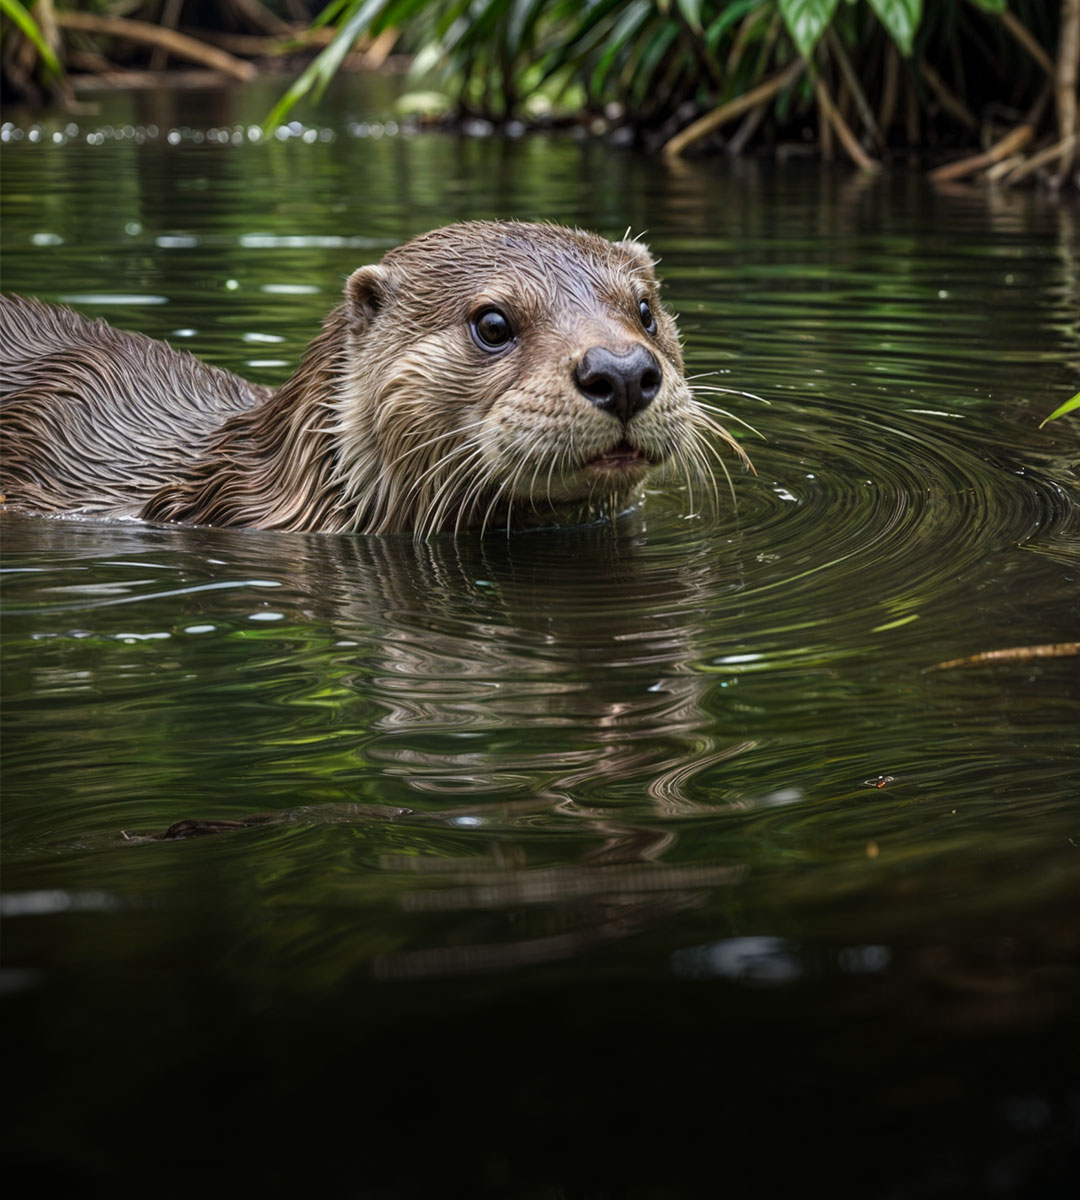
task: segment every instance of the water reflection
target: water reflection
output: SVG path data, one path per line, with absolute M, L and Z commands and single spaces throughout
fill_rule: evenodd
M 989 650 L 1076 641 L 1080 531 L 1076 424 L 1037 425 L 1080 381 L 1076 213 L 1039 197 L 760 164 L 687 163 L 670 172 L 639 156 L 566 139 L 360 138 L 390 113 L 346 93 L 333 140 L 257 142 L 248 129 L 273 102 L 268 91 L 105 98 L 67 143 L 13 138 L 4 147 L 4 286 L 50 298 L 77 293 L 87 308 L 272 384 L 295 362 L 352 268 L 419 231 L 458 217 L 552 218 L 615 234 L 646 230 L 701 382 L 764 396 L 705 394 L 763 432 L 750 445 L 759 475 L 735 479 L 738 509 L 702 510 L 674 488 L 610 527 L 431 542 L 241 534 L 1 516 L 4 556 L 3 1000 L 12 1030 L 10 1143 L 37 1189 L 117 1196 L 144 1182 L 183 1197 L 242 1168 L 244 1189 L 298 1194 L 336 1171 L 347 1194 L 695 1197 L 720 1191 L 885 1196 L 1071 1194 L 1080 1000 L 1076 807 L 1080 687 L 1075 658 L 1004 659 L 929 671 Z M 198 819 L 224 832 L 178 842 L 147 836 Z M 236 1154 L 265 1140 L 281 1129 L 302 1154 Z
M 1080 371 L 1076 222 L 1036 196 L 928 189 L 922 181 L 699 162 L 658 174 L 650 162 L 588 142 L 350 136 L 348 111 L 334 140 L 224 143 L 193 133 L 252 123 L 239 98 L 192 98 L 182 114 L 159 97 L 101 123 L 194 131 L 178 139 L 5 147 L 5 284 L 50 298 L 77 293 L 86 306 L 270 383 L 283 378 L 340 289 L 343 272 L 418 231 L 460 216 L 550 217 L 617 233 L 646 229 L 684 332 L 691 375 L 772 401 L 708 394 L 760 429 L 755 476 L 736 480 L 737 510 L 702 511 L 677 489 L 650 496 L 643 512 L 607 527 L 457 542 L 303 538 L 29 521 L 6 514 L 6 855 L 21 889 L 102 889 L 171 911 L 199 889 L 246 931 L 312 971 L 434 974 L 620 952 L 665 974 L 682 948 L 773 936 L 799 948 L 844 929 L 844 945 L 887 945 L 949 912 L 994 924 L 990 894 L 1048 909 L 1066 892 L 1079 687 L 1070 659 L 1003 663 L 972 673 L 925 669 L 995 648 L 1076 640 L 1077 438 L 1066 421 L 1037 430 Z M 122 842 L 120 831 L 159 832 L 188 817 L 228 823 L 265 813 L 274 820 L 186 846 Z M 264 907 L 292 907 L 291 923 L 257 933 Z M 257 880 L 251 911 L 229 881 Z M 335 935 L 318 931 L 339 910 Z

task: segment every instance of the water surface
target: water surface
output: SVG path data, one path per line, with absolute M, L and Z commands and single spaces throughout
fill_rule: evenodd
M 2 190 L 4 285 L 160 337 L 265 384 L 284 380 L 352 269 L 424 229 L 465 217 L 552 219 L 620 236 L 629 225 L 653 246 L 697 382 L 752 455 L 756 476 L 731 468 L 735 502 L 664 485 L 612 525 L 429 541 L 177 529 L 4 514 L 4 974 L 23 1114 L 8 1132 L 32 1175 L 114 1195 L 163 1160 L 179 1164 L 159 1193 L 183 1195 L 206 1170 L 284 1195 L 315 1175 L 361 1195 L 624 1196 L 768 1195 L 781 1181 L 863 1196 L 1065 1194 L 1077 1109 L 1080 682 L 1075 656 L 937 666 L 990 651 L 1076 641 L 1080 622 L 1080 449 L 1075 422 L 1038 423 L 1080 385 L 1076 212 L 1024 195 L 930 191 L 921 180 L 710 162 L 677 169 L 575 138 L 470 139 L 395 130 L 384 96 L 346 90 L 338 107 L 266 146 L 247 133 L 265 107 L 258 94 L 111 98 L 99 115 L 7 130 Z M 272 819 L 217 836 L 168 843 L 145 838 L 184 818 L 239 819 Z

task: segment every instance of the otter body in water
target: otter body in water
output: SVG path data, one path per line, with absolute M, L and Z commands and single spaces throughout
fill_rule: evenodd
M 652 260 L 645 246 L 546 224 L 472 222 L 432 231 L 388 252 L 379 264 L 358 269 L 347 280 L 343 304 L 330 313 L 295 374 L 278 390 L 263 388 L 156 341 L 33 300 L 0 300 L 0 422 L 4 434 L 0 486 L 9 504 L 45 513 L 74 512 L 193 524 L 299 530 L 432 533 L 504 520 L 551 520 L 594 503 L 624 502 L 653 469 L 664 465 L 711 480 L 709 433 L 736 444 L 695 402 L 685 381 L 675 322 L 660 304 Z

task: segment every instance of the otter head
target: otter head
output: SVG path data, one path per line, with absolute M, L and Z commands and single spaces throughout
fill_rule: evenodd
M 710 477 L 705 429 L 723 434 L 695 403 L 685 380 L 676 324 L 660 303 L 653 261 L 646 246 L 546 224 L 473 222 L 435 230 L 387 253 L 381 263 L 356 270 L 345 287 L 346 346 L 336 400 L 339 474 L 345 503 L 356 505 L 356 529 L 430 531 L 484 524 L 496 518 L 546 519 L 571 506 L 625 500 L 652 470 L 665 465 Z

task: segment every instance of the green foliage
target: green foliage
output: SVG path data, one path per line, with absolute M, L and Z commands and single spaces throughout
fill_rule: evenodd
M 1070 399 L 1066 401 L 1056 409 L 1040 423 L 1040 429 L 1049 422 L 1057 419 L 1069 413 L 1080 410 L 1080 393 L 1078 393 Z
M 818 42 L 834 18 L 839 0 L 777 0 L 777 4 L 787 30 L 797 50 L 806 59 L 810 58 Z
M 922 14 L 922 0 L 869 0 L 869 4 L 893 40 L 906 57 L 911 55 L 914 36 L 919 26 Z
M 0 0 L 0 12 L 14 24 L 33 45 L 49 73 L 58 78 L 62 73 L 62 68 L 53 51 L 45 40 L 37 23 L 19 0 Z
M 323 87 L 358 36 L 398 28 L 416 55 L 416 74 L 431 73 L 460 110 L 499 120 L 527 110 L 538 90 L 549 104 L 572 98 L 596 112 L 615 100 L 638 127 L 661 126 L 687 102 L 704 109 L 740 96 L 802 55 L 813 68 L 801 85 L 784 89 L 770 104 L 776 125 L 804 119 L 816 103 L 809 79 L 820 73 L 830 87 L 853 90 L 862 130 L 875 142 L 880 136 L 870 109 L 881 100 L 884 51 L 890 42 L 912 64 L 899 83 L 906 88 L 910 77 L 921 104 L 934 103 L 936 94 L 921 78 L 920 55 L 935 67 L 935 81 L 949 77 L 955 90 L 973 86 L 985 93 L 1005 80 L 1029 82 L 1030 63 L 1010 36 L 977 38 L 970 70 L 956 74 L 962 45 L 972 24 L 998 20 L 1006 0 L 854 0 L 670 0 L 332 0 L 316 23 L 337 22 L 338 35 L 292 86 L 266 122 L 275 125 L 301 95 Z M 1056 7 L 1037 0 L 1013 0 L 1012 11 L 1045 46 L 1056 32 Z M 1020 102 L 1013 82 L 1004 93 L 986 97 L 1014 107 Z
M 313 22 L 314 27 L 325 25 L 348 10 L 335 37 L 309 65 L 282 97 L 266 119 L 265 128 L 272 129 L 277 126 L 299 98 L 311 91 L 318 97 L 336 73 L 356 39 L 365 32 L 376 32 L 385 25 L 379 19 L 387 10 L 399 7 L 394 0 L 361 0 L 351 3 L 347 0 L 332 0 Z M 412 7 L 417 10 L 421 5 L 418 0 Z

